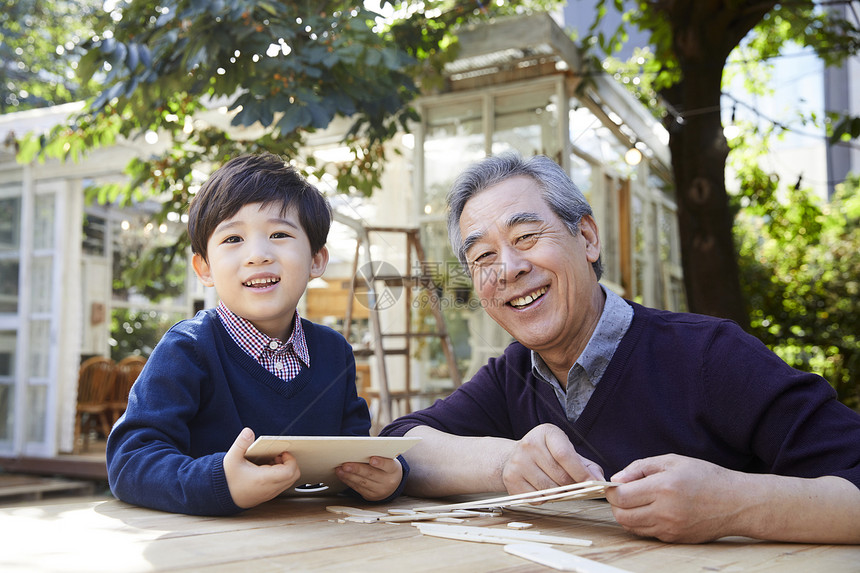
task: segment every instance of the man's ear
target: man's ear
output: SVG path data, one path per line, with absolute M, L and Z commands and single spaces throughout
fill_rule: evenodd
M 210 267 L 208 263 L 200 254 L 194 253 L 192 257 L 192 266 L 201 283 L 206 287 L 210 287 L 214 286 L 214 280 L 212 279 Z
M 310 270 L 310 277 L 311 279 L 320 277 L 324 272 L 329 261 L 329 253 L 326 247 L 324 245 L 312 258 Z
M 585 240 L 585 247 L 586 257 L 589 262 L 593 263 L 599 259 L 601 246 L 600 247 L 599 231 L 595 219 L 590 215 L 586 215 L 581 218 L 579 225 L 580 232 Z

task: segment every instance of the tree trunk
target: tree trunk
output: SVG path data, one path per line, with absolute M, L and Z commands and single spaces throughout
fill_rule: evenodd
M 681 70 L 682 80 L 661 93 L 671 108 L 665 122 L 670 134 L 670 147 L 677 196 L 681 253 L 688 307 L 693 312 L 728 318 L 748 329 L 749 321 L 740 285 L 736 249 L 732 232 L 733 220 L 725 184 L 725 168 L 728 151 L 720 116 L 722 75 L 727 56 L 776 3 L 771 0 L 750 0 L 738 2 L 723 0 L 654 0 L 649 7 L 661 13 L 671 28 L 672 48 Z
M 670 138 L 669 144 L 676 188 L 682 263 L 688 307 L 693 312 L 732 319 L 747 328 L 748 320 L 740 285 L 736 249 L 732 232 L 733 217 L 730 211 L 724 173 L 728 149 L 721 129 L 719 75 L 714 78 L 703 77 L 704 73 L 685 74 L 685 79 L 663 95 L 670 101 L 683 101 L 687 111 L 680 107 L 681 116 L 667 116 Z

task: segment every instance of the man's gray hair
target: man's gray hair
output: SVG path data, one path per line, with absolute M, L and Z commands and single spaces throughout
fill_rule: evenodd
M 563 222 L 574 236 L 579 232 L 579 224 L 583 216 L 592 215 L 592 210 L 584 195 L 559 165 L 542 154 L 525 159 L 515 152 L 506 152 L 495 156 L 486 158 L 472 165 L 457 177 L 447 196 L 448 214 L 447 222 L 449 238 L 453 251 L 462 265 L 468 270 L 459 223 L 465 205 L 473 196 L 486 189 L 513 177 L 524 176 L 531 178 L 543 192 L 543 196 L 548 206 Z M 599 280 L 602 274 L 602 263 L 600 258 L 591 264 Z

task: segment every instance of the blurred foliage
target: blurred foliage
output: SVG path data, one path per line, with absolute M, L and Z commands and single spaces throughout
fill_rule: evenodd
M 285 2 L 252 0 L 135 0 L 118 3 L 100 17 L 95 34 L 79 44 L 79 76 L 98 78 L 103 90 L 89 102 L 87 109 L 46 137 L 32 138 L 22 145 L 21 160 L 39 156 L 77 159 L 92 148 L 113 143 L 117 137 L 135 139 L 151 131 L 172 142 L 162 154 L 137 159 L 128 165 L 129 184 L 103 190 L 100 200 L 126 202 L 148 195 L 163 198 L 166 211 L 182 211 L 196 182 L 193 169 L 206 171 L 239 154 L 266 150 L 295 160 L 309 175 L 322 173 L 314 158 L 300 156 L 309 134 L 326 128 L 338 116 L 352 121 L 343 142 L 352 152 L 353 160 L 330 166 L 339 191 L 367 195 L 378 187 L 385 160 L 384 143 L 418 117 L 409 104 L 420 91 L 439 84 L 442 65 L 456 55 L 454 27 L 485 18 L 556 4 L 549 0 L 482 3 L 478 1 L 381 2 L 395 12 L 387 21 L 358 1 Z
M 138 354 L 148 358 L 158 342 L 171 326 L 186 316 L 177 315 L 149 310 L 142 311 L 122 308 L 114 308 L 111 314 L 111 338 L 109 342 L 111 349 L 111 358 L 118 361 L 127 356 Z
M 180 233 L 178 224 L 169 225 L 164 224 L 164 232 L 146 220 L 146 215 L 140 213 L 137 217 L 129 216 L 127 220 L 129 224 L 127 229 L 115 233 L 112 278 L 112 290 L 114 299 L 129 300 L 134 295 L 140 295 L 153 302 L 157 302 L 166 298 L 179 297 L 187 291 L 186 281 L 188 272 L 187 257 L 184 249 L 177 249 L 177 244 L 174 238 Z
M 837 187 L 837 192 L 830 202 L 820 200 L 809 190 L 795 186 L 781 187 L 777 178 L 763 171 L 753 163 L 747 162 L 739 170 L 741 192 L 735 199 L 743 209 L 734 227 L 740 250 L 741 281 L 750 306 L 751 331 L 788 363 L 798 369 L 820 373 L 833 385 L 843 403 L 860 410 L 860 254 L 860 175 L 854 175 Z
M 841 185 L 830 203 L 817 198 L 799 184 L 791 187 L 760 168 L 761 158 L 768 153 L 772 139 L 783 137 L 792 128 L 777 123 L 741 121 L 731 117 L 737 137 L 730 140 L 728 162 L 735 174 L 731 186 L 739 188 L 727 195 L 739 252 L 740 284 L 749 315 L 749 330 L 794 367 L 821 374 L 835 387 L 841 401 L 860 410 L 860 314 L 857 301 L 860 287 L 860 194 L 856 175 Z M 738 79 L 750 95 L 770 95 L 771 60 L 793 43 L 813 48 L 827 66 L 859 51 L 860 33 L 855 26 L 811 4 L 776 4 L 728 56 L 729 65 L 723 67 L 723 87 Z M 626 39 L 629 24 L 651 30 L 654 46 L 635 50 L 628 62 L 606 57 L 599 65 L 615 77 L 660 118 L 670 114 L 669 106 L 687 107 L 665 100 L 663 90 L 682 78 L 672 44 L 682 38 L 674 37 L 667 18 L 659 18 L 659 9 L 669 5 L 662 2 L 636 2 L 640 12 L 628 12 L 619 28 L 611 35 L 591 35 L 590 44 L 604 50 L 616 50 Z M 857 120 L 833 113 L 823 116 L 799 116 L 799 125 L 821 127 L 842 140 L 857 136 Z M 676 4 L 676 8 L 695 14 L 695 4 Z M 613 8 L 621 10 L 635 3 L 614 1 Z M 605 12 L 608 2 L 598 3 Z
M 751 31 L 738 37 L 724 37 L 712 36 L 705 39 L 726 56 L 738 48 L 744 49 L 752 62 L 767 60 L 779 56 L 789 42 L 813 49 L 827 66 L 838 65 L 848 57 L 860 52 L 860 30 L 855 23 L 834 11 L 822 9 L 812 1 L 790 2 L 740 0 L 717 7 L 721 3 L 707 2 L 696 3 L 670 2 L 666 0 L 598 0 L 594 21 L 585 40 L 586 46 L 594 47 L 607 56 L 617 53 L 629 38 L 628 27 L 633 26 L 649 34 L 649 47 L 655 58 L 646 71 L 652 76 L 649 82 L 658 93 L 683 79 L 683 69 L 678 57 L 678 45 L 686 41 L 681 35 L 698 27 L 707 27 L 707 19 L 719 14 L 719 19 L 713 21 L 712 31 L 733 18 Z M 618 27 L 610 33 L 600 31 L 599 24 L 609 9 L 614 9 L 623 15 Z M 747 87 L 753 92 L 756 88 L 754 84 Z
M 743 300 L 731 235 L 732 213 L 723 175 L 728 151 L 719 120 L 723 101 L 721 87 L 727 84 L 726 63 L 731 58 L 756 63 L 781 55 L 791 43 L 810 49 L 828 66 L 836 65 L 860 51 L 860 29 L 855 12 L 836 1 L 825 7 L 813 1 L 782 3 L 775 0 L 754 0 L 681 2 L 664 0 L 597 0 L 594 21 L 582 43 L 596 55 L 591 61 L 628 81 L 638 97 L 660 116 L 668 130 L 679 215 L 681 251 L 687 299 L 691 310 L 731 317 L 746 327 Z M 643 31 L 650 49 L 638 53 L 626 65 L 603 65 L 603 57 L 615 54 L 628 40 L 630 29 Z M 847 116 L 847 108 L 840 119 L 835 113 L 824 118 L 832 142 L 858 136 L 860 121 Z M 622 15 L 615 30 L 604 30 L 603 19 L 610 9 Z M 707 209 L 700 204 L 696 189 L 706 182 L 709 188 Z M 747 87 L 753 93 L 767 82 L 756 82 L 751 74 Z M 704 235 L 714 247 L 705 251 L 696 248 Z
M 0 114 L 82 100 L 96 93 L 99 87 L 92 77 L 77 76 L 74 70 L 79 59 L 74 47 L 92 35 L 102 2 L 95 0 L 64 1 L 60 0 L 0 0 Z

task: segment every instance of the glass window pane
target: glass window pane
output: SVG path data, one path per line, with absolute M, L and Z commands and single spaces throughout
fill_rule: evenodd
M 14 387 L 11 385 L 0 384 L 0 441 L 7 441 L 12 439 L 13 421 Z
M 496 154 L 513 148 L 526 157 L 537 154 L 546 155 L 560 163 L 561 159 L 560 155 L 561 147 L 559 136 L 558 109 L 552 89 L 538 92 L 532 91 L 498 96 L 495 100 L 495 110 L 492 154 Z
M 104 256 L 106 253 L 107 229 L 107 220 L 103 217 L 91 214 L 85 214 L 84 220 L 82 252 L 86 255 Z
M 28 376 L 30 380 L 47 380 L 49 368 L 50 350 L 50 320 L 32 320 L 30 324 L 29 367 Z
M 0 313 L 17 313 L 18 309 L 19 277 L 19 264 L 18 260 L 4 260 L 0 259 Z
M 446 326 L 453 348 L 456 362 L 461 377 L 468 365 L 468 359 L 471 353 L 468 323 L 468 318 L 475 309 L 480 310 L 480 306 L 472 298 L 471 280 L 452 253 L 447 238 L 447 229 L 444 221 L 436 221 L 422 226 L 423 242 L 426 247 L 426 259 L 421 273 L 430 276 L 441 289 L 439 303 L 445 319 Z M 451 374 L 439 339 L 431 337 L 422 349 L 424 353 L 421 358 L 420 365 L 424 373 L 423 379 L 431 388 L 442 387 L 442 381 L 450 380 Z M 416 289 L 412 305 L 419 311 L 415 314 L 419 318 L 416 330 L 426 332 L 435 331 L 436 327 L 429 294 L 421 289 Z
M 16 331 L 0 331 L 0 384 L 5 383 L 11 383 L 14 375 L 15 365 Z
M 20 197 L 0 197 L 0 313 L 18 313 L 20 222 Z
M 677 218 L 676 212 L 665 206 L 661 206 L 658 213 L 659 220 L 658 224 L 659 232 L 660 256 L 663 261 L 679 265 L 681 264 L 680 253 L 680 247 L 678 243 Z M 671 196 L 672 190 L 665 180 L 655 175 L 651 175 L 648 180 L 649 187 L 653 189 L 659 189 L 664 196 Z
M 571 179 L 585 196 L 587 201 L 591 204 L 593 203 L 592 191 L 593 187 L 593 167 L 588 161 L 574 154 L 571 154 L 570 161 Z
M 646 230 L 655 228 L 653 222 L 645 221 L 649 214 L 646 210 L 647 206 L 639 196 L 634 194 L 632 198 L 631 225 L 633 232 L 633 282 L 630 296 L 635 302 L 644 303 L 643 294 L 645 290 L 645 266 L 653 263 L 649 257 L 649 250 L 653 248 L 653 243 L 646 235 Z
M 38 194 L 35 199 L 34 204 L 34 213 L 33 244 L 35 249 L 54 249 L 55 193 L 48 194 Z
M 629 175 L 632 168 L 625 161 L 624 156 L 629 146 L 622 145 L 617 136 L 607 127 L 602 123 L 601 119 L 585 106 L 581 106 L 576 100 L 571 100 L 569 117 L 570 131 L 570 137 L 572 145 L 598 160 L 602 163 L 610 166 L 622 174 Z
M 0 198 L 0 253 L 7 251 L 18 252 L 20 236 L 20 197 L 7 197 L 5 198 Z
M 47 386 L 43 385 L 32 385 L 27 387 L 27 401 L 26 440 L 29 442 L 45 442 L 45 432 L 47 408 Z
M 16 331 L 0 331 L 0 441 L 11 440 L 12 434 L 14 397 L 16 337 Z
M 465 103 L 429 109 L 426 115 L 428 123 L 424 141 L 424 199 L 423 214 L 428 215 L 443 215 L 445 211 L 445 198 L 454 178 L 470 164 L 485 156 L 482 116 L 482 106 L 479 98 Z
M 30 292 L 31 294 L 31 311 L 35 313 L 51 312 L 52 294 L 52 284 L 53 256 L 39 256 L 32 259 L 32 268 Z

